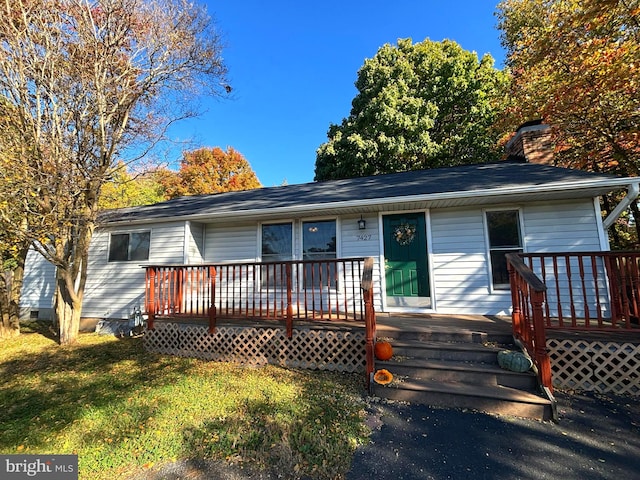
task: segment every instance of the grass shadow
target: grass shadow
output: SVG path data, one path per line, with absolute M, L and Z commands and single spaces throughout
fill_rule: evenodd
M 189 373 L 191 363 L 184 361 L 175 361 L 145 352 L 142 343 L 142 339 L 99 339 L 92 333 L 94 341 L 86 345 L 61 346 L 53 344 L 42 347 L 39 352 L 31 351 L 0 362 L 0 403 L 6 407 L 0 410 L 0 422 L 4 427 L 0 432 L 0 452 L 14 453 L 17 445 L 28 445 L 33 451 L 44 447 L 51 439 L 72 425 L 88 412 L 110 408 L 131 398 L 135 398 L 144 392 L 140 388 L 149 385 L 159 387 L 170 384 L 178 378 Z M 52 340 L 45 326 L 39 325 L 33 332 L 22 335 L 43 336 Z

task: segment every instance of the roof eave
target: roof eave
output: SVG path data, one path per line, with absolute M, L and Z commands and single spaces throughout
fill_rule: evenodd
M 270 215 L 293 216 L 303 213 L 310 213 L 328 209 L 355 208 L 360 208 L 410 202 L 433 202 L 447 200 L 472 200 L 480 198 L 488 198 L 499 197 L 502 204 L 507 197 L 556 192 L 574 192 L 585 191 L 584 196 L 591 196 L 595 197 L 601 195 L 603 190 L 611 191 L 626 187 L 632 184 L 640 184 L 640 178 L 626 178 L 598 179 L 576 182 L 557 182 L 543 185 L 515 186 L 469 191 L 448 192 L 373 199 L 367 199 L 332 202 L 242 210 L 216 212 L 212 211 L 201 213 L 157 218 L 153 217 L 117 220 L 104 223 L 109 226 L 143 224 L 161 222 L 214 220 L 232 217 L 254 217 L 264 215 L 267 211 Z

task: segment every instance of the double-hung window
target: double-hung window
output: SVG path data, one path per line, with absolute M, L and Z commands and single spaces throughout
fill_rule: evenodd
M 124 261 L 143 261 L 148 260 L 149 256 L 150 242 L 150 231 L 139 231 L 141 232 L 119 233 L 112 233 L 110 237 L 108 262 Z
M 261 236 L 261 254 L 262 262 L 277 262 L 291 260 L 293 257 L 293 236 L 292 223 L 265 224 L 262 225 Z M 281 265 L 264 265 L 262 268 L 262 283 L 266 285 L 277 285 L 281 286 L 285 285 L 285 272 Z
M 523 247 L 519 214 L 519 210 L 503 210 L 499 211 L 486 211 L 486 221 L 489 244 L 489 250 L 492 280 L 493 288 L 498 290 L 505 289 L 509 289 L 509 279 L 505 254 L 515 252 L 523 252 Z
M 322 262 L 322 260 L 337 258 L 336 238 L 336 224 L 335 220 L 323 220 L 319 221 L 304 221 L 302 224 L 302 238 L 303 260 L 310 260 L 315 262 L 306 264 L 304 274 L 304 283 L 305 287 L 317 288 L 323 286 L 335 287 L 337 274 L 335 262 Z
M 336 267 L 333 261 L 327 262 L 323 261 L 337 258 L 336 237 L 336 220 L 320 220 L 318 221 L 303 221 L 300 225 L 302 231 L 300 235 L 302 259 L 306 262 L 304 269 L 293 269 L 293 281 L 307 288 L 336 287 Z M 285 270 L 280 263 L 270 264 L 268 262 L 280 262 L 300 258 L 294 251 L 293 225 L 290 221 L 285 223 L 263 224 L 261 228 L 261 257 L 263 264 L 261 277 L 263 285 L 284 286 L 286 279 Z

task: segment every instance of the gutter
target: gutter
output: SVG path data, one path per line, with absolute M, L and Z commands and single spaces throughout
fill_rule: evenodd
M 640 184 L 637 182 L 628 185 L 627 190 L 627 194 L 620 202 L 616 207 L 603 221 L 603 226 L 606 230 L 610 228 L 614 223 L 638 196 L 640 192 Z

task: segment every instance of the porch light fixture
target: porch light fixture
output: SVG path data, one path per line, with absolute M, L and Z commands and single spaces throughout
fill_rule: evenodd
M 366 223 L 361 214 L 361 218 L 357 221 L 359 230 L 363 230 L 366 229 Z

